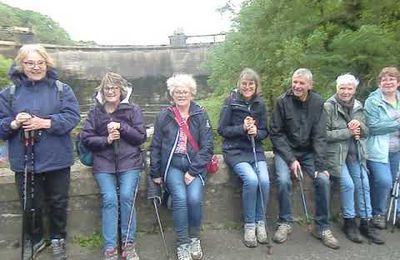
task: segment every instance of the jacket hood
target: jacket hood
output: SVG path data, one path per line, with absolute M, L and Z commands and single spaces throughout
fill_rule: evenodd
M 26 82 L 30 81 L 23 72 L 18 70 L 17 67 L 17 66 L 14 62 L 10 68 L 8 74 L 9 79 L 17 86 L 24 82 Z M 58 75 L 55 69 L 54 68 L 50 68 L 46 73 L 46 77 L 43 79 L 41 80 L 46 80 L 55 81 L 58 79 Z
M 354 104 L 353 109 L 354 111 L 360 108 L 362 108 L 362 104 L 359 100 L 355 99 L 354 100 Z M 339 104 L 335 97 L 336 95 L 335 93 L 334 95 L 329 98 L 328 98 L 326 102 L 329 102 L 339 105 Z

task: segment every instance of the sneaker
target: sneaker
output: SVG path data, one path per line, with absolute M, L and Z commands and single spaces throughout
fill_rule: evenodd
M 286 223 L 282 223 L 280 224 L 279 224 L 276 232 L 275 233 L 273 238 L 274 242 L 278 243 L 282 243 L 286 241 L 288 237 L 288 235 L 292 232 L 292 228 L 290 224 Z
M 244 227 L 244 238 L 243 242 L 245 245 L 246 246 L 252 248 L 257 246 L 256 229 L 256 225 L 254 224 L 245 224 Z
M 118 260 L 118 252 L 117 248 L 109 248 L 104 251 L 104 260 Z
M 258 221 L 256 225 L 256 231 L 257 241 L 262 244 L 266 244 L 268 243 L 268 239 L 267 234 L 266 228 L 265 224 L 266 225 L 264 221 Z
M 52 250 L 53 260 L 63 260 L 67 259 L 64 239 L 52 239 L 51 242 L 51 246 Z
M 43 238 L 39 242 L 34 245 L 32 249 L 32 242 L 30 240 L 26 240 L 24 244 L 24 255 L 23 260 L 33 260 L 38 254 L 40 252 L 46 247 L 46 244 Z M 33 250 L 33 255 L 32 253 Z
M 191 255 L 193 260 L 198 260 L 202 259 L 203 255 L 203 252 L 201 246 L 200 239 L 196 238 L 191 238 L 190 249 Z
M 377 215 L 375 216 L 374 216 L 372 220 L 372 224 L 377 228 L 380 229 L 384 229 L 386 228 L 386 224 L 385 217 L 381 215 Z
M 183 244 L 177 247 L 177 259 L 180 260 L 192 260 L 192 259 L 190 251 L 190 245 L 188 244 Z
M 327 229 L 321 232 L 319 232 L 315 227 L 312 233 L 316 238 L 321 239 L 323 244 L 328 247 L 334 249 L 339 249 L 339 244 L 337 240 L 333 235 L 330 229 Z
M 122 247 L 122 259 L 125 260 L 139 260 L 139 256 L 137 255 L 135 247 L 135 243 L 127 243 L 127 245 Z

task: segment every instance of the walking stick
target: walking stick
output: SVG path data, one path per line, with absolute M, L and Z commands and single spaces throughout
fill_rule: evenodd
M 298 169 L 299 171 L 297 175 L 297 179 L 299 180 L 300 189 L 301 193 L 301 199 L 303 207 L 303 210 L 306 218 L 307 228 L 307 229 L 310 233 L 311 229 L 311 221 L 309 216 L 307 202 L 304 190 L 303 183 L 304 176 L 302 170 L 300 166 Z
M 394 233 L 395 226 L 396 222 L 396 218 L 398 203 L 399 193 L 400 185 L 399 181 L 400 177 L 400 171 L 399 169 L 396 175 L 395 181 L 394 181 L 392 186 L 391 197 L 387 214 L 387 218 L 386 221 L 389 222 L 390 220 L 391 214 L 393 213 L 392 229 L 391 232 Z M 393 212 L 392 210 L 393 207 Z
M 24 250 L 25 246 L 25 242 L 27 239 L 27 229 L 28 224 L 30 229 L 28 238 L 31 243 L 31 256 L 35 255 L 34 254 L 33 241 L 33 235 L 35 228 L 35 209 L 33 204 L 34 196 L 34 187 L 35 183 L 34 176 L 35 158 L 34 151 L 34 137 L 33 131 L 25 131 L 24 134 L 24 172 L 22 198 L 23 196 L 23 219 L 22 230 L 21 253 L 21 259 L 24 260 L 26 256 Z M 30 153 L 31 165 L 29 170 L 29 152 Z M 31 257 L 27 258 L 31 260 Z
M 260 193 L 260 196 L 262 208 L 263 212 L 266 212 L 265 209 L 264 199 L 262 187 L 260 181 L 260 172 L 258 166 L 258 161 L 257 157 L 256 150 L 255 140 L 253 135 L 250 136 L 251 141 L 253 154 L 255 163 L 256 173 L 258 181 L 258 189 Z M 267 221 L 267 217 L 266 216 L 265 226 L 267 234 L 267 241 L 268 239 L 267 248 L 267 254 L 270 255 L 272 254 L 271 249 L 272 251 L 272 245 L 271 241 L 270 234 Z
M 357 156 L 360 166 L 360 175 L 361 187 L 363 195 L 364 209 L 365 218 L 366 218 L 369 223 L 367 208 L 366 197 L 364 182 L 363 168 L 362 163 L 361 152 L 360 150 L 361 144 L 359 140 L 355 139 L 356 141 Z M 371 244 L 371 238 L 368 238 L 368 243 Z M 367 170 L 366 168 L 365 170 Z
M 149 174 L 147 181 L 148 181 L 147 198 L 147 199 L 152 200 L 152 203 L 155 211 L 158 224 L 162 240 L 165 253 L 167 259 L 169 259 L 169 254 L 163 229 L 160 217 L 158 210 L 158 205 L 162 204 L 161 203 L 161 185 L 157 185 L 156 182 L 155 184 Z
M 121 217 L 120 198 L 120 180 L 118 162 L 119 144 L 119 140 L 114 140 L 112 144 L 113 144 L 113 150 L 114 154 L 115 166 L 116 183 L 117 195 L 118 221 L 117 234 L 118 246 L 120 253 L 122 248 L 121 221 Z

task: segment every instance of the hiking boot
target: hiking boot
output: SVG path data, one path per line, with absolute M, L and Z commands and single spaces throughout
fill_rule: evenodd
M 251 223 L 248 223 L 244 225 L 244 238 L 243 242 L 245 245 L 246 246 L 252 248 L 257 246 L 256 229 L 256 225 Z
M 117 248 L 107 248 L 104 252 L 104 260 L 118 260 L 118 252 Z
M 63 260 L 67 259 L 64 239 L 52 239 L 51 242 L 51 246 L 52 250 L 53 260 Z
M 372 222 L 372 223 L 376 228 L 381 229 L 381 230 L 386 228 L 386 224 L 385 217 L 381 215 L 377 215 L 373 217 Z
M 191 255 L 193 260 L 198 260 L 202 259 L 203 255 L 203 252 L 201 246 L 200 239 L 196 238 L 191 238 L 190 249 Z
M 333 235 L 330 229 L 323 230 L 322 232 L 319 232 L 316 227 L 315 227 L 312 233 L 316 238 L 321 239 L 323 244 L 328 247 L 334 249 L 339 249 L 340 246 L 339 245 L 337 240 Z
M 139 256 L 137 255 L 135 247 L 135 243 L 129 243 L 129 242 L 126 244 L 127 245 L 122 247 L 122 252 L 121 256 L 123 260 L 139 260 Z
M 190 244 L 183 244 L 177 247 L 177 259 L 180 260 L 192 260 L 190 249 Z
M 360 225 L 359 230 L 360 228 L 360 233 L 371 241 L 371 242 L 379 245 L 384 244 L 384 240 L 380 237 L 378 232 L 373 224 L 367 219 L 361 219 L 360 221 Z
M 356 243 L 362 243 L 362 239 L 360 233 L 358 229 L 354 218 L 344 218 L 344 224 L 342 229 L 348 239 Z
M 33 244 L 33 249 L 31 240 L 26 240 L 24 244 L 24 255 L 23 260 L 31 260 L 35 259 L 35 258 L 39 252 L 41 252 L 46 246 L 44 239 L 41 239 L 39 242 L 34 245 Z M 33 255 L 32 253 L 33 250 Z
M 288 235 L 292 232 L 292 228 L 290 224 L 288 223 L 281 223 L 280 225 L 279 223 L 277 230 L 274 235 L 273 240 L 274 242 L 278 243 L 282 243 L 286 241 L 288 237 Z
M 268 239 L 267 234 L 266 228 L 265 224 L 266 225 L 264 221 L 258 221 L 256 225 L 256 231 L 257 241 L 262 244 L 266 244 L 268 243 Z

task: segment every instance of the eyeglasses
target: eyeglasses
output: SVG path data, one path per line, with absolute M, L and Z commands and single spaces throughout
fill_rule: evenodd
M 174 91 L 173 94 L 175 96 L 188 96 L 191 92 L 187 90 L 183 90 L 185 91 Z
M 34 68 L 35 66 L 42 67 L 46 66 L 47 65 L 46 61 L 42 60 L 38 60 L 40 61 L 24 61 L 23 64 L 28 68 Z
M 120 89 L 118 88 L 120 87 L 114 87 L 116 86 L 112 87 L 106 87 L 103 89 L 105 93 L 106 92 L 115 92 Z

